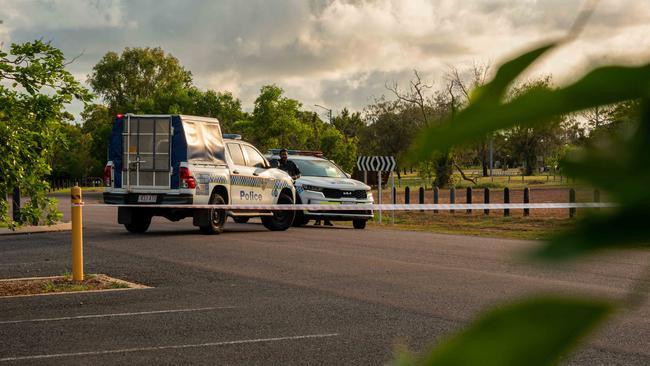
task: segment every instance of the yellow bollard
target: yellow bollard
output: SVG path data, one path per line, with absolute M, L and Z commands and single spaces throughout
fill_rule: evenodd
M 74 281 L 84 281 L 83 260 L 83 248 L 82 225 L 82 206 L 83 204 L 81 190 L 77 185 L 71 188 L 71 207 L 72 229 L 72 271 L 73 275 L 72 277 Z

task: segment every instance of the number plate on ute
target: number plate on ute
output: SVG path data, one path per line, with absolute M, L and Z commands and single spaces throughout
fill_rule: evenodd
M 157 196 L 155 195 L 139 195 L 138 198 L 138 203 L 156 203 L 157 201 Z

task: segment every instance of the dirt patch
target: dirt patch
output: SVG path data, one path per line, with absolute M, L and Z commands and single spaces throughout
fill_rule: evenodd
M 107 290 L 137 288 L 147 288 L 145 286 L 113 278 L 102 274 L 90 275 L 86 275 L 84 281 L 73 281 L 71 276 L 64 276 L 33 278 L 13 279 L 0 280 L 0 297 L 44 294 Z

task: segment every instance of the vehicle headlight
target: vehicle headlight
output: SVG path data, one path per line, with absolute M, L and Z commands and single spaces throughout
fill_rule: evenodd
M 322 192 L 324 188 L 311 185 L 304 184 L 303 186 L 302 186 L 304 190 L 306 190 L 318 192 Z

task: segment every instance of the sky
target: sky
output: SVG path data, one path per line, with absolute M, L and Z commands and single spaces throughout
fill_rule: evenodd
M 394 83 L 406 88 L 416 69 L 425 82 L 441 89 L 451 66 L 466 71 L 475 64 L 497 65 L 520 52 L 543 42 L 565 36 L 585 4 L 583 0 L 349 0 L 236 0 L 208 1 L 148 0 L 128 1 L 106 0 L 0 0 L 0 42 L 6 50 L 9 44 L 42 39 L 63 50 L 68 58 L 78 57 L 68 68 L 78 80 L 85 83 L 94 66 L 107 51 L 121 52 L 125 47 L 159 47 L 172 54 L 193 74 L 194 82 L 199 88 L 231 92 L 241 99 L 245 110 L 250 111 L 262 85 L 275 84 L 283 88 L 287 96 L 302 101 L 304 109 L 326 114 L 314 104 L 332 109 L 335 115 L 344 108 L 359 111 L 382 95 L 391 95 L 385 86 Z M 536 64 L 528 77 L 551 74 L 556 85 L 569 83 L 596 66 L 613 63 L 636 64 L 650 62 L 650 0 L 602 0 L 578 37 Z M 82 107 L 78 102 L 68 109 L 77 116 Z

